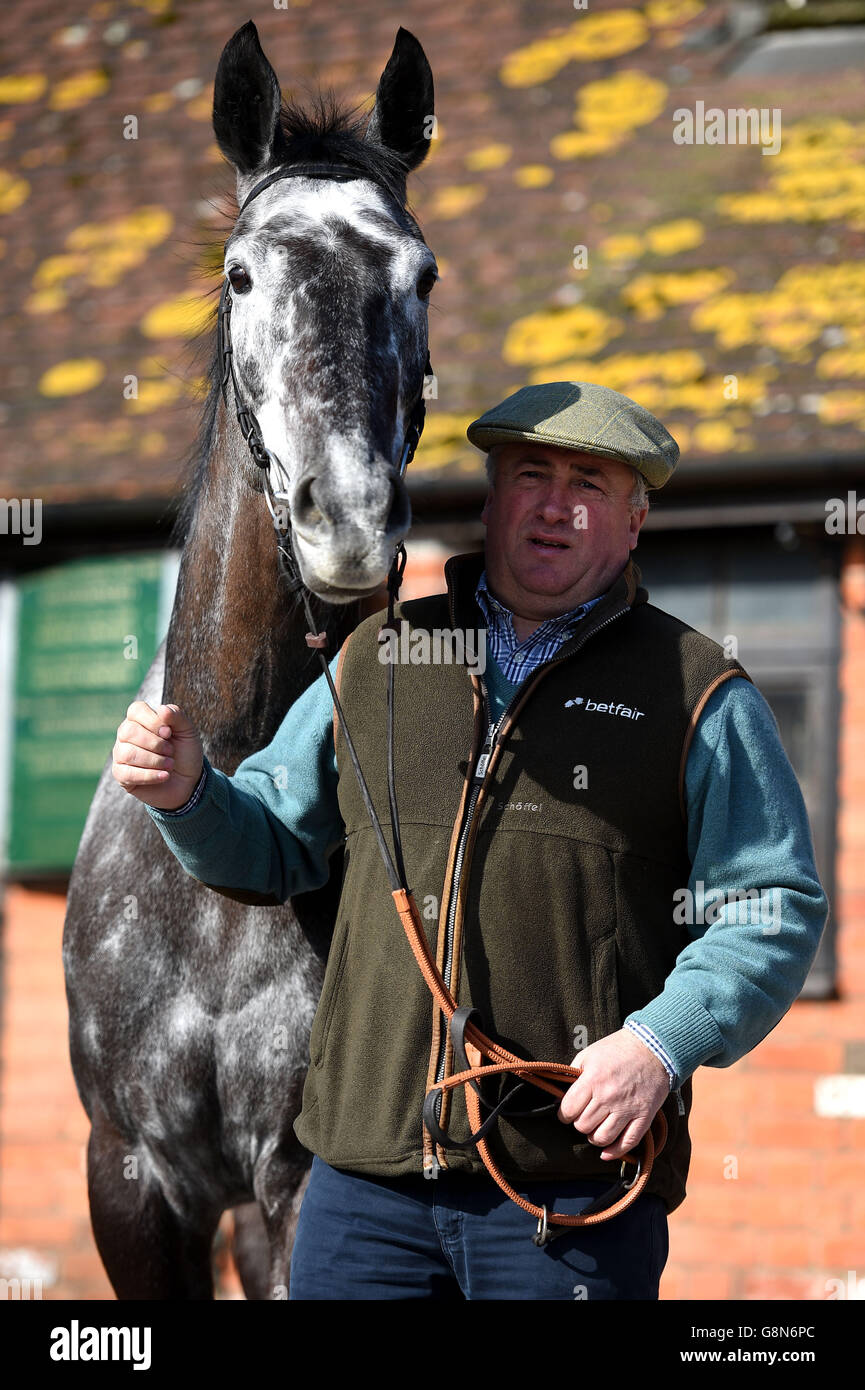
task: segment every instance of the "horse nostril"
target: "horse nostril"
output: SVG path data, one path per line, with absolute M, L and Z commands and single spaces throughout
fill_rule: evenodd
M 292 511 L 297 523 L 303 526 L 313 527 L 322 521 L 322 513 L 313 496 L 313 486 L 315 479 L 311 474 L 300 481 L 296 490 Z
M 391 481 L 390 485 L 391 495 L 391 503 L 388 514 L 386 526 L 386 534 L 407 530 L 410 522 L 411 510 L 408 491 L 404 483 L 400 481 Z

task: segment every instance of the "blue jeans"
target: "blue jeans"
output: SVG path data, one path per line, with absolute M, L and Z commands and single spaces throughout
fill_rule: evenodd
M 467 1299 L 656 1300 L 669 1248 L 666 1209 L 658 1196 L 644 1192 L 625 1212 L 597 1225 L 568 1231 L 541 1248 L 531 1242 L 538 1222 L 510 1200 L 487 1175 L 440 1172 L 435 1180 L 422 1177 L 383 1178 L 332 1168 L 315 1155 L 300 1212 L 291 1261 L 289 1299 L 371 1300 L 425 1298 L 463 1301 Z M 574 1214 L 613 1183 L 619 1166 L 611 1162 L 611 1180 L 544 1181 L 515 1188 L 535 1204 Z

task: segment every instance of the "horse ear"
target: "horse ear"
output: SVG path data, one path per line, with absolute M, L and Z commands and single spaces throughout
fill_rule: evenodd
M 428 153 L 433 124 L 434 92 L 432 71 L 421 44 L 411 32 L 399 26 L 392 52 L 378 84 L 375 103 L 365 134 L 365 140 L 390 148 L 405 162 L 407 170 L 412 170 L 421 164 Z
M 261 47 L 255 24 L 250 20 L 237 30 L 226 44 L 220 57 L 214 83 L 213 126 L 219 148 L 236 169 L 239 184 L 256 172 L 265 170 L 282 161 L 287 151 L 287 143 L 280 124 L 281 91 L 277 77 Z

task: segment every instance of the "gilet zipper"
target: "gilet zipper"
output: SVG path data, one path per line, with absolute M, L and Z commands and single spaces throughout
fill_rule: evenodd
M 484 783 L 488 766 L 500 731 L 512 708 L 526 691 L 520 686 L 494 726 L 490 725 L 488 696 L 485 682 L 481 679 L 487 728 L 487 733 L 472 776 L 472 783 L 455 859 L 448 909 L 445 950 L 442 973 L 446 984 L 450 990 L 453 965 L 453 945 L 459 884 L 464 865 L 464 854 L 477 800 Z M 593 635 L 630 610 L 629 604 L 587 633 L 573 650 L 565 656 L 552 658 L 538 666 L 528 679 L 534 683 L 542 672 L 573 657 Z M 447 1038 L 446 1024 L 442 1014 L 438 1056 L 435 1080 L 439 1082 L 444 1079 Z M 440 1116 L 441 1093 L 436 1108 Z

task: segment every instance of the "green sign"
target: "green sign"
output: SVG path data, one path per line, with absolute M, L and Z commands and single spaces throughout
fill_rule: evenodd
M 13 689 L 10 818 L 8 853 L 9 872 L 65 872 L 72 867 L 92 797 L 126 709 L 142 683 L 162 637 L 157 631 L 164 554 L 145 554 L 68 563 L 17 581 L 16 663 Z

